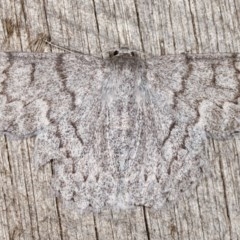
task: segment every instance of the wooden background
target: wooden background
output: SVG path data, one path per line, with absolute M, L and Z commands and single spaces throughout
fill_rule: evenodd
M 239 156 L 240 142 L 237 137 L 231 140 L 208 143 L 207 152 L 212 164 L 212 176 L 201 182 L 188 198 L 181 199 L 175 206 L 164 208 L 155 215 L 148 208 L 140 207 L 131 212 L 121 212 L 117 213 L 106 211 L 99 214 L 91 214 L 80 216 L 63 208 L 61 201 L 53 196 L 50 186 L 52 174 L 51 164 L 46 165 L 42 170 L 35 169 L 31 158 L 34 145 L 34 138 L 21 141 L 11 141 L 2 135 L 0 143 L 0 239 L 61 239 L 85 239 L 89 240 L 96 239 L 134 239 L 138 240 L 142 239 L 215 240 L 231 240 L 240 239 L 240 165 Z M 240 0 L 234 0 L 87 0 L 0 0 L 0 41 L 1 51 L 61 51 L 44 43 L 43 38 L 50 37 L 52 42 L 60 46 L 101 57 L 109 49 L 125 46 L 146 52 L 149 57 L 154 56 L 187 52 L 198 53 L 227 52 L 240 52 Z

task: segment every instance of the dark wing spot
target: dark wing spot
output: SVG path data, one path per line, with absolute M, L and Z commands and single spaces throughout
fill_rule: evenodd
M 119 51 L 115 50 L 117 51 L 114 51 L 113 55 L 116 56 L 119 54 Z

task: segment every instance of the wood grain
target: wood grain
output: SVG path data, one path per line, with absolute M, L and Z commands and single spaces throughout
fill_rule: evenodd
M 209 142 L 206 150 L 213 165 L 211 176 L 200 183 L 188 198 L 183 198 L 176 206 L 170 206 L 158 213 L 153 213 L 149 209 L 140 207 L 131 212 L 125 212 L 113 213 L 109 211 L 94 215 L 92 214 L 81 216 L 64 208 L 59 200 L 53 196 L 50 187 L 50 183 L 53 172 L 50 164 L 37 171 L 34 167 L 31 160 L 34 146 L 34 139 L 29 139 L 22 141 L 11 141 L 5 137 L 0 137 L 0 144 L 1 152 L 0 161 L 0 239 L 125 239 L 199 239 L 225 239 L 240 239 L 240 164 L 239 157 L 240 142 L 237 136 L 234 140 Z M 43 39 L 50 38 L 52 42 L 60 46 L 97 56 L 101 56 L 107 50 L 121 46 L 127 46 L 133 49 L 144 51 L 149 56 L 155 56 L 167 54 L 176 54 L 184 52 L 201 53 L 224 52 L 240 52 L 240 2 L 236 0 L 205 0 L 201 1 L 191 0 L 123 0 L 117 1 L 107 0 L 0 0 L 0 35 L 1 51 L 62 51 L 51 46 L 44 44 Z

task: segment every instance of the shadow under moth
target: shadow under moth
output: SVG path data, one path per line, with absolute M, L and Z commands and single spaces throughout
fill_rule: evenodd
M 109 53 L 107 60 L 81 54 L 51 53 L 0 53 L 0 133 L 23 138 L 36 135 L 34 154 L 34 161 L 39 167 L 53 160 L 55 173 L 53 186 L 57 194 L 61 196 L 65 203 L 72 205 L 81 212 L 98 211 L 105 209 L 124 209 L 139 205 L 160 209 L 165 204 L 176 200 L 188 189 L 199 181 L 204 176 L 207 163 L 204 148 L 204 143 L 208 137 L 219 138 L 231 137 L 240 127 L 240 56 L 236 54 L 218 54 L 200 55 L 188 54 L 165 56 L 144 60 L 136 52 L 123 48 Z

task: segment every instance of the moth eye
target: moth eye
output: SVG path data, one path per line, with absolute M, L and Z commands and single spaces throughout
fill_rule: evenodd
M 114 51 L 113 55 L 115 56 L 119 54 L 119 51 L 115 50 L 117 51 Z
M 135 56 L 135 53 L 133 52 L 131 52 L 131 56 Z

